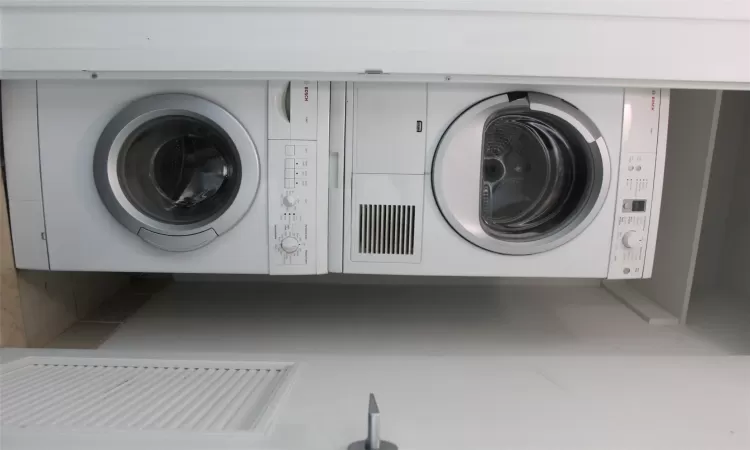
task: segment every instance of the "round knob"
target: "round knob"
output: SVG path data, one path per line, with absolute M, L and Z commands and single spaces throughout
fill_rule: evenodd
M 638 232 L 634 231 L 628 231 L 623 235 L 622 240 L 623 245 L 627 248 L 631 248 L 640 246 L 642 242 L 642 237 Z
M 291 207 L 297 204 L 298 200 L 297 198 L 292 195 L 288 195 L 283 198 L 283 204 L 288 207 Z
M 298 248 L 299 247 L 299 243 L 297 239 L 293 237 L 285 237 L 281 242 L 281 248 L 287 253 L 291 253 L 295 252 Z

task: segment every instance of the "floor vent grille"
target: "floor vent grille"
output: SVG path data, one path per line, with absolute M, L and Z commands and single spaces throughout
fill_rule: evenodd
M 2 392 L 1 422 L 3 427 L 114 430 L 155 430 L 191 432 L 264 432 L 270 421 L 270 415 L 288 385 L 293 367 L 292 363 L 271 363 L 143 360 L 84 358 L 26 358 L 3 366 L 0 381 Z

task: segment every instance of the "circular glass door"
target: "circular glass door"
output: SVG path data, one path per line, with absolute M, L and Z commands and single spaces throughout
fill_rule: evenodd
M 452 123 L 438 145 L 433 164 L 433 187 L 439 208 L 452 227 L 467 240 L 483 248 L 497 253 L 522 255 L 544 252 L 568 242 L 585 229 L 601 208 L 609 188 L 609 156 L 603 138 L 591 121 L 573 106 L 554 97 L 536 93 L 510 93 L 487 99 L 469 108 Z
M 144 214 L 166 224 L 199 224 L 218 216 L 231 204 L 239 188 L 241 177 L 241 168 L 236 148 L 223 131 L 217 129 L 213 124 L 187 116 L 164 116 L 146 123 L 133 133 L 125 143 L 118 158 L 118 180 L 129 201 Z
M 211 241 L 206 236 L 216 237 L 234 226 L 250 208 L 258 188 L 260 168 L 256 149 L 250 137 L 240 123 L 224 109 L 202 98 L 178 94 L 150 96 L 133 102 L 114 117 L 105 128 L 97 144 L 94 165 L 95 180 L 101 197 L 111 214 L 131 231 L 167 250 L 184 251 L 194 247 L 185 243 L 192 239 L 200 247 Z M 203 232 L 203 239 L 194 238 Z

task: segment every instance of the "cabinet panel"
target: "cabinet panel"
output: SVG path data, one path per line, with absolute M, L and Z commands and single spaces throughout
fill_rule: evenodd
M 356 83 L 354 89 L 354 173 L 422 174 L 424 169 L 427 92 L 425 84 L 378 84 Z

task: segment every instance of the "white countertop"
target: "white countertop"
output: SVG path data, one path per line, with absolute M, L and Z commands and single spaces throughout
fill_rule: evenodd
M 747 449 L 750 444 L 750 358 L 726 355 L 681 327 L 650 327 L 600 289 L 588 287 L 419 288 L 415 287 L 237 285 L 218 288 L 214 285 L 176 286 L 145 306 L 93 355 L 145 354 L 167 357 L 295 361 L 300 369 L 271 434 L 250 448 L 279 449 L 344 450 L 349 442 L 365 437 L 368 393 L 376 393 L 381 408 L 383 438 L 396 442 L 401 450 L 510 449 Z M 176 442 L 130 442 L 122 435 L 106 448 L 235 448 L 220 436 Z M 82 448 L 82 443 L 101 446 L 101 442 L 56 438 L 54 448 Z M 6 360 L 19 355 L 11 349 L 0 352 Z M 7 448 L 26 448 L 13 439 Z

